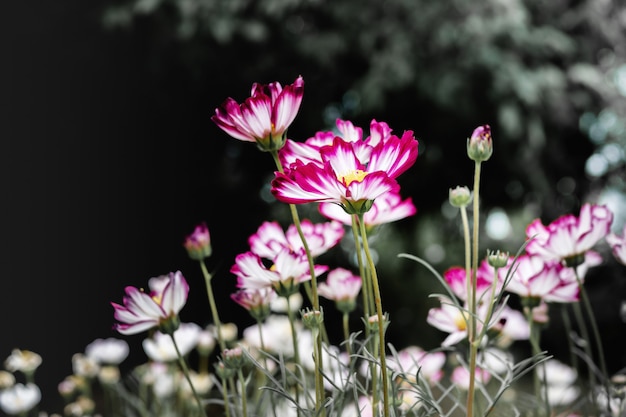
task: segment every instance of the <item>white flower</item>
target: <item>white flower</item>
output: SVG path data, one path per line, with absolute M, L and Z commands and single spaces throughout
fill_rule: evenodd
M 27 374 L 35 371 L 42 363 L 42 359 L 40 355 L 34 352 L 26 350 L 13 349 L 11 354 L 5 361 L 5 365 L 6 369 L 12 372 L 20 371 Z
M 158 331 L 154 333 L 153 337 L 144 339 L 142 343 L 144 350 L 150 359 L 159 362 L 166 362 L 178 360 L 176 349 L 171 339 L 171 336 Z M 185 357 L 197 344 L 198 338 L 202 329 L 200 326 L 194 323 L 181 323 L 179 327 L 173 335 L 181 355 Z
M 109 338 L 105 339 L 96 339 L 86 347 L 85 354 L 100 364 L 105 364 L 118 365 L 129 355 L 129 346 L 127 342 L 123 340 L 115 338 Z
M 100 372 L 100 367 L 98 363 L 93 359 L 83 354 L 77 353 L 72 356 L 72 366 L 74 374 L 85 377 L 90 378 L 94 377 Z
M 0 392 L 0 408 L 6 413 L 10 415 L 16 415 L 26 413 L 38 404 L 41 398 L 41 392 L 37 385 L 31 383 L 25 384 L 19 383 L 7 389 Z

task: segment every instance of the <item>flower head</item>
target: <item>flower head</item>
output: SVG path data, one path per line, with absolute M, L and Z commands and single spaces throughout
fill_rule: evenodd
M 121 339 L 113 338 L 109 338 L 105 339 L 97 339 L 86 346 L 85 354 L 100 364 L 109 364 L 118 365 L 129 355 L 129 346 L 127 342 Z
M 476 128 L 473 132 L 471 136 L 467 141 L 467 150 L 469 158 L 477 162 L 487 161 L 493 153 L 493 147 L 490 125 L 484 125 Z
M 184 246 L 190 258 L 198 261 L 211 256 L 212 252 L 210 233 L 206 223 L 203 222 L 195 227 L 194 231 L 191 234 L 187 236 L 184 242 Z
M 529 241 L 525 249 L 528 254 L 541 256 L 544 260 L 556 260 L 565 262 L 570 266 L 575 266 L 584 261 L 583 255 L 609 234 L 613 216 L 612 212 L 604 205 L 593 205 L 587 203 L 582 206 L 578 217 L 571 215 L 562 216 L 545 227 L 538 218 L 527 226 L 526 234 Z
M 120 322 L 114 325 L 114 329 L 123 334 L 135 334 L 158 326 L 163 331 L 174 331 L 177 326 L 178 314 L 187 301 L 189 286 L 181 272 L 177 271 L 150 280 L 149 285 L 151 290 L 149 294 L 140 289 L 129 286 L 125 288 L 126 295 L 123 299 L 123 305 L 112 302 L 114 309 L 114 318 Z M 163 328 L 169 325 L 173 325 L 171 329 Z
M 251 289 L 242 288 L 231 295 L 231 299 L 244 308 L 249 311 L 251 316 L 258 320 L 264 320 L 270 313 L 270 307 L 271 303 L 277 296 L 276 291 L 270 287 Z
M 285 232 L 277 222 L 264 222 L 258 229 L 256 233 L 250 236 L 248 240 L 252 252 L 257 254 L 261 257 L 267 259 L 272 259 L 281 251 L 286 248 L 294 251 L 298 251 L 304 247 L 298 231 L 295 225 L 290 225 Z M 341 223 L 335 222 L 312 223 L 310 220 L 305 219 L 301 221 L 301 229 L 303 233 L 312 257 L 316 257 L 326 252 L 339 243 L 344 234 L 344 229 Z
M 305 253 L 303 249 L 296 252 L 285 248 L 276 255 L 273 260 L 273 265 L 269 268 L 264 265 L 260 257 L 252 252 L 248 252 L 238 255 L 235 260 L 235 264 L 231 267 L 231 272 L 237 276 L 238 281 L 237 285 L 239 288 L 252 289 L 257 289 L 273 287 L 279 295 L 285 297 L 290 295 L 297 291 L 298 285 L 303 282 L 311 279 L 308 261 Z M 319 275 L 326 271 L 328 267 L 320 265 L 315 265 L 315 274 Z
M 336 268 L 328 273 L 326 281 L 319 284 L 318 289 L 319 295 L 331 300 L 335 301 L 337 306 L 340 311 L 347 313 L 353 310 L 356 305 L 356 299 L 361 289 L 362 283 L 361 277 L 353 274 L 349 270 L 342 268 Z
M 266 151 L 276 151 L 284 145 L 286 138 L 286 131 L 297 115 L 302 100 L 304 84 L 303 78 L 299 76 L 294 83 L 283 88 L 280 83 L 274 82 L 266 85 L 254 83 L 252 87 L 251 96 L 240 105 L 232 98 L 227 98 L 220 107 L 215 110 L 215 114 L 211 119 L 223 130 L 235 139 L 251 142 L 256 142 L 260 149 Z
M 30 383 L 26 384 L 18 383 L 4 390 L 0 391 L 0 408 L 6 413 L 10 415 L 25 415 L 41 401 L 41 392 L 37 385 Z
M 538 256 L 522 255 L 517 258 L 517 262 L 513 264 L 509 282 L 506 288 L 507 291 L 518 294 L 525 299 L 534 299 L 539 301 L 568 303 L 578 301 L 579 288 L 575 279 L 564 279 L 559 271 L 563 268 L 559 262 L 553 261 L 546 261 L 542 258 Z M 499 269 L 500 276 L 503 281 L 508 268 Z
M 334 139 L 333 144 L 320 149 L 323 166 L 313 162 L 307 164 L 295 163 L 284 173 L 277 172 L 272 184 L 272 193 L 279 201 L 295 204 L 314 202 L 326 202 L 338 204 L 349 214 L 363 214 L 370 209 L 375 199 L 388 192 L 399 192 L 399 187 L 396 178 L 414 164 L 417 157 L 417 142 L 411 132 L 405 132 L 401 139 L 393 136 L 375 146 L 367 163 L 359 159 L 352 144 L 338 137 Z
M 4 364 L 7 370 L 14 372 L 19 371 L 25 374 L 32 374 L 42 364 L 42 357 L 38 354 L 29 350 L 13 349 L 9 357 L 5 360 Z
M 159 362 L 170 362 L 178 359 L 178 355 L 171 337 L 161 332 L 156 331 L 153 336 L 142 341 L 142 345 L 146 354 L 151 360 Z M 200 326 L 194 323 L 181 323 L 178 329 L 174 331 L 173 336 L 181 355 L 185 356 L 197 345 L 202 329 Z

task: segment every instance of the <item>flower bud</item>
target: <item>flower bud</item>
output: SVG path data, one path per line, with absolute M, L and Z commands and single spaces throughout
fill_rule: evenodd
M 449 190 L 449 201 L 452 206 L 457 207 L 466 207 L 470 203 L 472 199 L 472 195 L 468 187 L 464 186 L 458 186 L 455 188 Z
M 210 235 L 207 225 L 204 222 L 196 226 L 193 233 L 186 237 L 184 242 L 184 246 L 190 258 L 194 260 L 200 261 L 211 256 L 212 250 Z
M 471 136 L 467 141 L 467 151 L 469 158 L 477 162 L 485 161 L 489 159 L 493 152 L 493 148 L 490 125 L 484 125 L 476 128 L 473 132 Z
M 324 319 L 323 316 L 323 312 L 318 310 L 307 310 L 301 310 L 302 321 L 306 328 L 311 329 L 318 329 L 322 324 Z
M 222 360 L 225 366 L 226 367 L 232 369 L 240 369 L 245 363 L 245 357 L 243 351 L 241 347 L 238 346 L 231 349 L 224 349 L 222 353 Z
M 223 361 L 220 361 L 215 364 L 215 371 L 219 378 L 223 380 L 227 380 L 235 375 L 235 370 L 231 368 L 227 367 Z
M 495 268 L 501 268 L 506 266 L 508 262 L 509 258 L 509 252 L 501 252 L 500 250 L 492 251 L 488 250 L 487 260 L 489 265 Z

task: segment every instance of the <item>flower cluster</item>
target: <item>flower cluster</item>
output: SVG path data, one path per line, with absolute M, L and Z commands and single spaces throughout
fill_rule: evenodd
M 253 84 L 251 96 L 240 105 L 230 97 L 216 110 L 212 121 L 234 139 L 253 143 L 272 156 L 276 168 L 271 183 L 271 195 L 289 208 L 292 221 L 284 226 L 277 220 L 265 221 L 248 238 L 248 250 L 234 257 L 229 272 L 234 291 L 226 301 L 215 297 L 207 264 L 212 255 L 212 242 L 207 223 L 201 223 L 182 241 L 188 257 L 199 264 L 211 310 L 211 325 L 205 326 L 179 320 L 191 289 L 180 270 L 149 279 L 148 290 L 127 286 L 121 304 L 112 302 L 115 331 L 122 335 L 145 334 L 142 345 L 147 361 L 123 377 L 118 366 L 129 354 L 129 345 L 120 338 L 98 339 L 72 357 L 72 374 L 59 384 L 59 392 L 66 402 L 64 416 L 121 415 L 132 417 L 154 415 L 243 417 L 250 415 L 405 416 L 450 415 L 457 409 L 465 416 L 496 414 L 549 416 L 581 409 L 587 415 L 623 415 L 625 408 L 618 389 L 609 381 L 601 339 L 584 283 L 587 271 L 604 261 L 596 246 L 607 243 L 618 261 L 626 265 L 626 228 L 621 235 L 611 232 L 613 213 L 604 205 L 584 203 L 578 215 L 567 214 L 546 225 L 539 218 L 528 224 L 522 247 L 516 255 L 496 250 L 479 257 L 480 166 L 494 154 L 491 126 L 478 126 L 467 141 L 467 154 L 475 164 L 474 188 L 450 188 L 449 203 L 460 211 L 465 248 L 465 265 L 452 265 L 441 274 L 417 255 L 399 254 L 429 268 L 444 290 L 436 296 L 440 304 L 429 309 L 426 322 L 443 333 L 441 343 L 432 350 L 414 344 L 397 350 L 385 337 L 391 319 L 383 307 L 377 268 L 370 247 L 379 227 L 417 214 L 412 198 L 402 198 L 398 177 L 416 164 L 419 143 L 410 129 L 397 136 L 386 122 L 371 120 L 368 135 L 348 120 L 338 119 L 333 130 L 321 130 L 302 142 L 288 138 L 287 131 L 296 118 L 305 89 L 302 76 L 289 86 Z M 13 416 L 34 413 L 42 396 L 33 376 L 43 358 L 33 352 L 15 349 L 5 361 L 6 371 L 0 371 L 0 409 Z M 573 306 L 577 327 L 584 342 L 569 349 L 582 351 L 583 360 L 565 364 L 542 351 L 541 332 L 550 322 L 549 310 L 553 304 Z M 256 323 L 242 329 L 219 320 L 220 309 L 232 302 L 246 310 Z M 527 410 L 516 395 L 505 396 L 525 374 L 532 374 L 535 409 Z M 334 267 L 318 261 L 345 241 L 355 246 L 346 265 Z M 329 322 L 319 298 L 323 298 L 340 313 L 343 338 L 338 342 L 329 336 Z M 530 357 L 521 360 L 508 348 L 519 341 L 530 341 Z M 300 219 L 299 205 L 314 204 L 320 219 Z M 474 217 L 472 237 L 466 212 L 471 203 Z M 589 376 L 584 393 L 579 381 L 579 369 Z M 359 315 L 361 325 L 355 329 L 353 317 Z

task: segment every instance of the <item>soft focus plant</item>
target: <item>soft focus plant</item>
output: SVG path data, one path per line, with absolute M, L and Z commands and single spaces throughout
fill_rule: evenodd
M 276 168 L 270 192 L 290 209 L 292 223 L 284 226 L 274 219 L 263 222 L 248 240 L 248 249 L 228 261 L 235 290 L 228 298 L 216 298 L 206 260 L 212 256 L 212 241 L 206 221 L 200 224 L 182 241 L 189 258 L 198 262 L 204 278 L 211 320 L 208 326 L 181 322 L 179 314 L 187 302 L 190 287 L 180 270 L 149 279 L 148 290 L 127 286 L 121 304 L 113 302 L 114 329 L 122 335 L 147 333 L 142 344 L 147 360 L 123 376 L 119 367 L 129 354 L 128 343 L 119 338 L 97 339 L 71 358 L 73 373 L 58 384 L 65 403 L 64 416 L 356 416 L 420 416 L 559 415 L 624 416 L 622 381 L 607 374 L 600 332 L 583 281 L 588 270 L 604 261 L 594 247 L 606 241 L 618 261 L 624 263 L 624 237 L 611 232 L 613 214 L 605 205 L 583 203 L 578 216 L 567 214 L 545 226 L 539 218 L 528 224 L 516 255 L 496 249 L 480 254 L 480 190 L 482 165 L 496 155 L 490 125 L 478 126 L 466 141 L 467 156 L 474 162 L 473 187 L 458 186 L 449 190 L 449 204 L 459 210 L 464 265 L 451 265 L 441 273 L 417 255 L 402 252 L 398 256 L 424 267 L 439 284 L 442 292 L 431 295 L 438 304 L 429 309 L 426 322 L 446 335 L 438 348 L 427 350 L 417 345 L 397 347 L 385 334 L 393 319 L 384 307 L 395 301 L 385 298 L 371 246 L 380 226 L 417 214 L 411 197 L 403 198 L 398 180 L 418 159 L 418 141 L 410 129 L 397 136 L 386 122 L 371 120 L 368 136 L 350 121 L 338 119 L 334 130 L 317 132 L 303 142 L 288 138 L 287 131 L 299 111 L 304 91 L 304 80 L 299 76 L 290 86 L 253 84 L 251 96 L 241 104 L 229 97 L 211 119 L 232 138 L 253 143 L 271 155 Z M 8 415 L 37 415 L 41 396 L 34 373 L 43 360 L 37 353 L 14 349 L 4 362 L 6 371 L 0 371 L 0 408 Z M 541 334 L 550 322 L 549 309 L 556 305 L 571 305 L 580 334 L 576 343 L 570 342 L 570 364 L 558 360 L 542 348 Z M 239 331 L 236 323 L 222 323 L 218 313 L 230 302 L 248 311 L 255 323 Z M 354 245 L 347 265 L 322 265 L 317 260 L 344 241 Z M 320 296 L 332 302 L 341 316 L 341 342 L 334 342 Z M 300 205 L 316 205 L 323 222 L 300 218 Z M 529 341 L 530 353 L 522 358 L 512 345 Z

